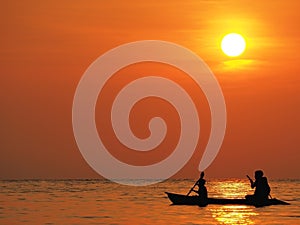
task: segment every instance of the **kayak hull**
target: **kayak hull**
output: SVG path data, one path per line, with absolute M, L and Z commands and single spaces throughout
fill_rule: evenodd
M 257 207 L 275 205 L 289 205 L 289 203 L 283 201 L 275 198 L 271 199 L 266 200 L 268 201 L 259 202 L 251 201 L 244 199 L 233 199 L 213 198 L 208 198 L 206 202 L 201 201 L 198 196 L 189 196 L 178 194 L 173 193 L 165 192 L 172 203 L 172 204 L 177 205 L 194 205 L 205 206 L 209 204 L 226 205 L 252 205 Z

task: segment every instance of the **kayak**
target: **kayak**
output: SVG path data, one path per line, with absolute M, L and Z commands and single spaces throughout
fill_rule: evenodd
M 274 198 L 261 202 L 247 200 L 245 199 L 234 199 L 214 198 L 208 198 L 206 202 L 201 201 L 198 196 L 190 196 L 178 194 L 173 193 L 165 192 L 168 196 L 168 197 L 173 204 L 174 205 L 194 205 L 205 206 L 209 204 L 226 205 L 250 205 L 258 207 L 274 205 L 290 205 L 290 203 L 285 202 L 281 200 Z

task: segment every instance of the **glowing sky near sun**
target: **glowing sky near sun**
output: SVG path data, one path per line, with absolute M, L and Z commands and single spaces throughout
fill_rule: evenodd
M 298 1 L 265 1 L 261 2 L 232 0 L 228 1 L 110 1 L 39 1 L 6 1 L 1 5 L 0 68 L 1 108 L 0 179 L 22 178 L 94 178 L 99 176 L 85 163 L 76 145 L 72 130 L 71 111 L 73 98 L 76 87 L 85 70 L 97 57 L 112 48 L 128 42 L 140 40 L 165 40 L 182 45 L 199 55 L 208 65 L 217 78 L 223 91 L 226 103 L 228 120 L 225 138 L 219 154 L 206 172 L 210 177 L 243 177 L 258 168 L 263 168 L 270 177 L 299 177 L 300 89 L 300 40 L 300 18 Z M 190 161 L 176 176 L 181 177 L 198 177 L 197 167 L 210 131 L 209 114 L 203 93 L 195 88 L 194 83 L 187 78 L 182 78 L 182 71 L 160 65 L 144 64 L 128 68 L 117 72 L 126 76 L 119 80 L 111 80 L 104 93 L 114 93 L 126 82 L 142 74 L 161 73 L 185 86 L 198 101 L 197 107 L 201 115 L 201 138 L 197 150 Z M 140 109 L 134 109 L 134 119 L 142 124 L 151 116 L 156 114 L 157 105 L 168 108 L 163 113 L 168 119 L 174 132 L 168 136 L 166 141 L 176 139 L 179 125 L 173 108 L 160 100 L 149 100 L 150 107 L 141 103 L 141 107 L 148 111 L 145 119 L 140 118 Z M 224 54 L 220 47 L 222 38 L 229 33 L 239 33 L 246 39 L 246 49 L 240 56 L 232 58 Z M 144 164 L 166 157 L 171 151 L 168 147 L 174 147 L 175 143 L 165 146 L 165 152 L 150 152 L 151 156 L 131 159 L 126 154 L 119 157 L 137 164 Z M 121 145 L 110 135 L 110 130 L 105 130 L 103 139 L 111 146 Z M 104 98 L 96 107 L 96 113 L 111 100 L 111 96 Z M 147 129 L 132 125 L 138 134 L 142 136 L 147 134 Z M 99 127 L 103 125 L 99 113 L 95 116 Z

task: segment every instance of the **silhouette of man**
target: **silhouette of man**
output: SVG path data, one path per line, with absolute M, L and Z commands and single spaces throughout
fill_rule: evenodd
M 207 200 L 208 196 L 206 186 L 205 188 L 205 184 L 206 182 L 204 178 L 203 180 L 204 175 L 204 171 L 203 173 L 202 171 L 199 179 L 196 184 L 198 186 L 198 190 L 192 190 L 195 192 L 199 195 L 199 199 L 200 199 L 199 205 L 203 205 L 203 206 L 207 205 Z
M 254 195 L 247 195 L 246 198 L 247 200 L 254 201 L 262 202 L 267 200 L 270 193 L 270 187 L 268 183 L 267 178 L 262 175 L 264 175 L 262 170 L 259 170 L 255 171 L 255 181 L 254 181 L 247 175 L 248 178 L 251 184 L 251 188 L 253 188 L 255 187 Z

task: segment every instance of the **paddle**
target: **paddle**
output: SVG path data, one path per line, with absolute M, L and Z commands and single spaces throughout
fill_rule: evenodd
M 246 175 L 249 180 L 251 183 L 251 185 L 253 185 L 253 181 L 251 177 L 247 175 Z
M 193 190 L 197 184 L 200 179 L 203 179 L 204 175 L 204 172 L 201 172 L 201 174 L 199 180 L 196 181 L 196 182 L 187 194 L 188 197 L 189 195 Z
M 270 194 L 267 196 L 271 198 L 269 199 L 273 199 L 274 198 L 270 195 L 272 194 Z

